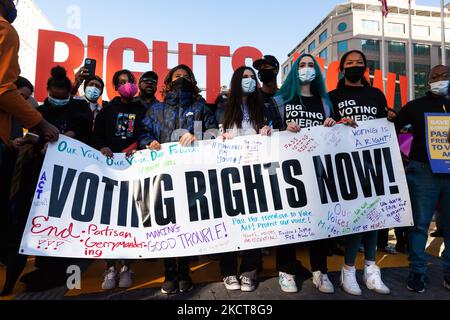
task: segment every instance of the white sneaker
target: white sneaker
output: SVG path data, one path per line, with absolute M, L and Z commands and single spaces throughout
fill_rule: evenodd
M 240 278 L 241 280 L 241 284 L 240 288 L 242 292 L 251 292 L 255 291 L 256 287 L 255 282 L 250 278 L 245 276 L 241 276 Z
M 241 286 L 236 276 L 230 276 L 223 279 L 224 284 L 227 290 L 232 291 L 240 290 L 241 288 Z
M 296 276 L 281 272 L 279 274 L 279 283 L 283 292 L 290 293 L 297 293 L 298 291 L 298 289 L 295 281 L 295 277 Z
M 335 291 L 334 286 L 330 280 L 327 274 L 322 274 L 321 271 L 318 271 L 313 273 L 313 283 L 320 292 L 329 294 L 333 294 Z
M 377 293 L 386 295 L 390 294 L 390 290 L 383 282 L 381 278 L 381 272 L 380 268 L 376 265 L 372 265 L 368 267 L 366 265 L 364 272 L 364 281 L 368 289 L 373 291 Z
M 127 266 L 123 266 L 121 269 L 121 271 L 119 277 L 119 288 L 128 288 L 132 287 L 133 283 L 133 272 Z
M 117 273 L 115 268 L 114 266 L 105 271 L 104 280 L 102 284 L 102 289 L 105 290 L 112 290 L 116 288 L 117 284 Z
M 356 270 L 348 270 L 344 267 L 341 272 L 341 284 L 345 292 L 349 294 L 357 296 L 361 296 L 362 292 L 357 281 L 356 276 Z

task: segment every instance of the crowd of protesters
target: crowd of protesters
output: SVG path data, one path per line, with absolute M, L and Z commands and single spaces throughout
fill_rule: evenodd
M 362 291 L 356 277 L 355 261 L 359 250 L 363 245 L 365 258 L 363 282 L 368 289 L 380 294 L 390 294 L 389 286 L 383 282 L 380 268 L 376 263 L 377 249 L 391 253 L 404 252 L 409 253 L 410 275 L 406 285 L 409 290 L 420 293 L 425 291 L 427 280 L 427 261 L 425 249 L 435 209 L 439 207 L 439 236 L 444 237 L 445 249 L 442 255 L 444 269 L 443 286 L 450 289 L 450 174 L 433 174 L 428 158 L 426 143 L 425 113 L 448 113 L 450 109 L 449 87 L 450 79 L 450 68 L 440 65 L 431 69 L 428 82 L 429 90 L 425 96 L 410 102 L 397 113 L 389 107 L 383 92 L 373 87 L 365 76 L 369 65 L 363 52 L 352 50 L 343 55 L 340 66 L 342 77 L 335 91 L 327 92 L 321 68 L 313 56 L 304 53 L 296 60 L 282 87 L 278 88 L 277 81 L 280 65 L 274 56 L 265 56 L 254 63 L 253 67 L 243 66 L 234 71 L 228 92 L 222 92 L 211 110 L 202 96 L 194 74 L 188 65 L 175 66 L 167 75 L 159 75 L 152 71 L 146 72 L 138 79 L 128 70 L 116 71 L 112 81 L 117 94 L 110 102 L 102 100 L 105 84 L 102 79 L 82 67 L 77 73 L 73 84 L 63 68 L 58 66 L 49 71 L 47 86 L 48 96 L 41 105 L 33 106 L 32 96 L 34 88 L 30 81 L 19 76 L 18 54 L 19 44 L 17 33 L 11 25 L 17 14 L 13 1 L 0 0 L 0 173 L 2 181 L 0 188 L 0 235 L 3 246 L 0 250 L 0 261 L 7 266 L 7 279 L 2 294 L 10 293 L 25 267 L 28 258 L 18 254 L 20 241 L 31 205 L 33 195 L 48 144 L 58 140 L 59 134 L 71 137 L 96 148 L 106 157 L 113 157 L 115 153 L 131 154 L 139 150 L 160 150 L 164 143 L 178 141 L 182 147 L 189 147 L 198 139 L 194 134 L 194 122 L 201 122 L 204 130 L 221 128 L 221 139 L 225 140 L 244 135 L 258 134 L 271 136 L 273 130 L 286 130 L 295 134 L 303 129 L 317 126 L 332 127 L 339 125 L 357 126 L 358 122 L 375 119 L 384 119 L 395 123 L 398 132 L 410 131 L 413 138 L 411 152 L 405 156 L 405 169 L 410 191 L 415 225 L 411 228 L 395 230 L 398 244 L 394 249 L 388 246 L 388 230 L 367 232 L 344 237 L 340 239 L 308 242 L 313 283 L 320 292 L 330 294 L 335 293 L 335 285 L 341 285 L 344 291 L 352 295 L 361 295 Z M 224 285 L 228 290 L 257 291 L 258 274 L 262 267 L 263 253 L 259 248 L 240 253 L 232 252 L 218 256 Z M 66 268 L 76 262 L 72 259 L 38 257 L 35 263 L 36 269 L 21 278 L 28 290 L 39 291 L 66 284 Z M 190 271 L 190 258 L 164 258 L 165 280 L 160 290 L 167 295 L 190 291 L 193 287 Z M 296 245 L 287 245 L 275 248 L 280 290 L 290 293 L 298 292 L 296 277 L 298 266 Z M 107 260 L 102 285 L 103 290 L 133 286 L 132 261 Z M 339 246 L 343 247 L 345 260 L 338 283 L 333 283 L 328 276 L 327 258 Z M 161 102 L 157 98 L 157 85 L 160 77 L 164 77 Z M 352 99 L 354 108 L 341 108 Z M 182 136 L 174 135 L 180 128 L 185 130 Z

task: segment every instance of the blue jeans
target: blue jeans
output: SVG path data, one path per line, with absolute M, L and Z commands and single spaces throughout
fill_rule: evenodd
M 345 264 L 349 266 L 354 266 L 359 249 L 362 243 L 364 244 L 365 256 L 366 261 L 376 261 L 377 242 L 378 236 L 378 231 L 364 232 L 366 233 L 353 234 L 346 237 L 345 261 Z
M 430 165 L 425 163 L 411 161 L 407 168 L 407 177 L 410 193 L 415 226 L 410 229 L 409 236 L 409 256 L 410 268 L 412 272 L 426 275 L 427 269 L 427 257 L 425 252 L 429 229 L 436 206 L 440 201 L 441 205 L 441 222 L 444 233 L 445 250 L 443 254 L 443 264 L 445 277 L 450 277 L 450 175 L 432 173 Z

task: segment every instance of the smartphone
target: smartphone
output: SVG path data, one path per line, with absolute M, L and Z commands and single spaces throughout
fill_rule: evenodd
M 84 68 L 88 70 L 89 74 L 89 77 L 93 77 L 95 76 L 96 68 L 96 60 L 94 59 L 86 58 Z
M 24 137 L 24 138 L 28 140 L 28 143 L 33 144 L 33 143 L 37 143 L 39 141 L 40 137 L 39 135 L 29 132 L 27 132 Z

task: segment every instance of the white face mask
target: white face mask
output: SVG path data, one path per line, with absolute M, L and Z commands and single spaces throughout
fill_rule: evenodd
M 440 81 L 432 83 L 430 83 L 431 92 L 437 95 L 442 96 L 446 96 L 449 94 L 449 90 L 450 80 L 443 80 L 445 81 Z
M 316 73 L 314 68 L 306 67 L 307 68 L 303 68 L 299 69 L 299 79 L 304 83 L 311 83 L 316 77 Z
M 251 93 L 255 92 L 256 88 L 256 80 L 255 80 L 251 78 L 243 78 L 242 81 L 242 89 L 244 93 Z

